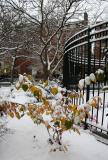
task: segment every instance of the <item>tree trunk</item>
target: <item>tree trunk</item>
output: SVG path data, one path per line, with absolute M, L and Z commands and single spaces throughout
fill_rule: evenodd
M 11 69 L 11 82 L 13 85 L 14 77 L 14 70 L 16 57 L 17 56 L 13 57 L 13 59 Z
M 45 65 L 43 68 L 43 79 L 46 80 L 44 81 L 49 80 L 50 74 L 50 70 L 48 70 L 48 69 Z

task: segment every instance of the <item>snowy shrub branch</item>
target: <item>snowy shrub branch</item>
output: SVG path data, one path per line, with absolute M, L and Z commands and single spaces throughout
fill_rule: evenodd
M 91 107 L 97 107 L 98 103 L 101 103 L 101 99 L 98 97 L 94 97 L 84 104 L 80 105 L 79 106 L 79 102 L 83 101 L 83 93 L 74 91 L 72 92 L 63 88 L 62 88 L 54 82 L 48 81 L 34 85 L 32 81 L 32 77 L 25 74 L 23 75 L 19 75 L 19 79 L 17 83 L 16 84 L 16 89 L 19 90 L 19 89 L 24 91 L 25 92 L 30 92 L 35 97 L 36 101 L 35 103 L 29 103 L 25 106 L 24 104 L 19 104 L 14 102 L 6 101 L 2 102 L 0 106 L 0 110 L 7 114 L 12 118 L 16 117 L 19 119 L 23 117 L 26 113 L 33 121 L 33 122 L 37 124 L 37 125 L 41 124 L 45 125 L 46 128 L 48 132 L 49 138 L 49 142 L 52 146 L 53 148 L 52 150 L 54 151 L 58 149 L 64 151 L 68 150 L 66 145 L 65 147 L 62 143 L 62 136 L 63 132 L 74 130 L 72 131 L 77 132 L 79 135 L 80 133 L 78 125 L 84 120 L 85 116 L 89 117 L 89 113 L 91 109 Z

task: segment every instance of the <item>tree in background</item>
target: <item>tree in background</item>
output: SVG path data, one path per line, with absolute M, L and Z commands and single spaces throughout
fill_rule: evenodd
M 32 53 L 33 53 L 32 58 L 33 58 L 36 59 L 37 55 L 40 57 L 41 63 L 43 67 L 43 75 L 44 79 L 48 79 L 49 76 L 53 74 L 62 60 L 64 53 L 64 32 L 69 24 L 71 22 L 76 19 L 80 19 L 79 18 L 85 11 L 89 11 L 91 7 L 87 7 L 94 3 L 90 3 L 89 0 L 51 0 L 53 1 L 47 0 L 15 0 L 17 1 L 11 0 L 2 0 L 1 3 L 1 12 L 3 16 L 2 18 L 3 22 L 5 18 L 6 22 L 5 29 L 5 30 L 1 29 L 3 33 L 8 33 L 1 36 L 4 38 L 5 36 L 5 43 L 2 43 L 1 47 L 2 49 L 8 47 L 10 53 L 10 49 L 14 53 L 13 60 L 13 65 L 16 58 L 16 56 L 15 56 L 17 52 L 18 51 L 22 49 L 26 49 Z M 97 20 L 100 14 L 99 12 L 97 16 L 95 14 L 95 16 Z M 30 56 L 24 56 L 27 58 L 31 58 Z M 98 3 L 102 1 L 98 0 Z M 11 68 L 14 68 L 14 64 L 13 67 Z
M 44 79 L 47 79 L 55 70 L 59 64 L 62 60 L 64 54 L 63 50 L 63 46 L 64 44 L 62 36 L 63 36 L 63 30 L 64 28 L 67 24 L 70 19 L 74 17 L 77 12 L 81 9 L 81 1 L 77 0 L 51 0 L 53 1 L 46 0 L 48 1 L 42 0 L 33 0 L 29 1 L 25 0 L 19 1 L 8 0 L 4 0 L 3 4 L 7 4 L 8 8 L 12 8 L 10 9 L 15 12 L 17 18 L 18 17 L 22 17 L 23 22 L 28 22 L 26 23 L 27 25 L 26 26 L 30 25 L 31 31 L 26 30 L 26 32 L 24 28 L 24 30 L 26 33 L 26 40 L 29 44 L 29 48 L 35 56 L 37 54 L 40 58 L 41 62 L 43 66 Z M 30 39 L 29 37 L 30 34 Z M 56 60 L 56 65 L 55 63 Z

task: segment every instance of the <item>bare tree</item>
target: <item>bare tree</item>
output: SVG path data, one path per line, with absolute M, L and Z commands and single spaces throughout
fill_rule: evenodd
M 18 58 L 22 57 L 27 59 L 28 58 L 32 58 L 25 55 L 17 55 L 17 53 L 21 50 L 28 48 L 31 37 L 29 38 L 27 36 L 28 33 L 26 32 L 28 31 L 26 22 L 25 21 L 23 13 L 19 13 L 19 14 L 10 6 L 3 0 L 3 1 L 1 0 L 0 3 L 0 57 L 1 61 L 7 54 L 10 54 L 11 58 L 11 82 L 13 82 L 13 76 L 15 64 L 15 62 Z M 28 28 L 30 29 L 29 26 Z
M 15 0 L 17 1 L 11 0 L 3 0 L 4 4 L 7 4 L 8 8 L 11 8 L 17 18 L 19 17 L 22 18 L 23 22 L 27 22 L 27 26 L 29 25 L 29 27 L 24 27 L 24 36 L 22 39 L 19 37 L 21 43 L 26 41 L 27 45 L 26 45 L 32 52 L 35 57 L 36 53 L 40 58 L 41 62 L 43 66 L 44 79 L 47 79 L 55 70 L 59 64 L 62 60 L 64 54 L 63 49 L 64 42 L 63 41 L 63 35 L 64 29 L 68 23 L 75 15 L 81 8 L 81 0 L 51 0 L 53 1 L 47 0 L 30 0 L 32 1 L 24 0 Z M 18 47 L 18 42 L 17 45 Z M 56 65 L 55 63 L 56 60 Z

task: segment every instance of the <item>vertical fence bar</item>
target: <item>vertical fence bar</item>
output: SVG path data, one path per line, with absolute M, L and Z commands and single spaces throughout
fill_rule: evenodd
M 98 55 L 99 53 L 98 57 L 99 63 L 99 70 L 100 68 L 101 56 L 101 41 L 99 41 L 99 43 L 98 47 L 100 47 L 99 50 Z M 97 109 L 96 122 L 97 123 L 98 123 L 98 119 L 99 107 L 99 100 L 98 102 Z M 100 81 L 98 81 L 98 98 L 100 94 Z
M 104 54 L 105 58 L 104 71 L 105 76 L 104 79 L 104 85 L 106 85 L 106 80 L 107 82 L 106 75 L 106 71 L 107 57 L 108 52 L 107 43 L 107 38 L 105 41 L 105 47 Z M 105 97 L 106 99 L 105 95 L 105 91 L 104 90 L 103 99 L 103 105 L 102 116 L 102 120 L 101 125 L 103 126 L 104 117 L 105 103 Z
M 87 72 L 87 76 L 88 74 L 88 77 L 91 72 L 91 49 L 90 36 L 90 28 L 88 28 L 88 49 L 87 47 L 88 53 L 88 59 Z M 88 101 L 90 96 L 90 87 L 91 86 L 87 85 L 86 94 L 86 101 Z M 85 116 L 84 129 L 86 130 L 88 127 L 87 121 L 88 117 L 87 113 Z
M 88 75 L 88 77 L 91 72 L 91 49 L 90 36 L 90 28 L 88 28 L 88 61 L 87 70 L 88 68 L 87 75 Z M 86 101 L 88 101 L 90 96 L 90 86 L 88 84 L 86 94 L 87 94 L 86 97 Z
M 95 42 L 93 42 L 92 46 L 93 44 L 93 52 L 92 50 L 93 54 L 93 63 L 92 72 L 95 72 L 96 71 L 95 64 L 95 50 L 94 45 L 95 47 Z M 93 82 L 93 87 L 92 92 L 93 98 L 95 94 L 95 84 Z M 94 110 L 92 106 L 92 116 L 91 114 L 92 121 L 94 116 L 93 113 L 94 115 Z

